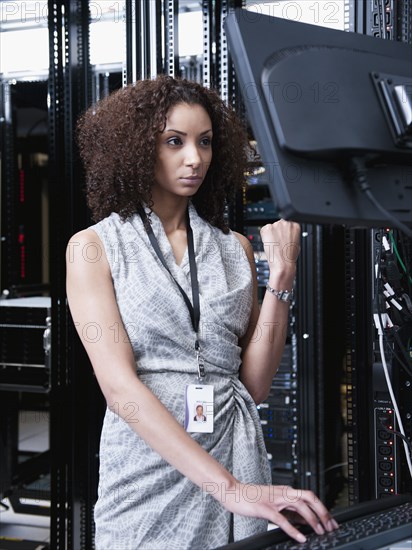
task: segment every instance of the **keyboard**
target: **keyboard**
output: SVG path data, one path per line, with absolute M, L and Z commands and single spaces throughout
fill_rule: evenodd
M 334 512 L 334 517 L 341 527 L 333 532 L 322 535 L 315 534 L 312 529 L 306 526 L 300 529 L 308 539 L 305 543 L 298 543 L 278 529 L 259 535 L 247 538 L 237 542 L 221 547 L 217 550 L 325 550 L 333 549 L 346 550 L 375 550 L 379 548 L 385 548 L 400 541 L 406 541 L 402 548 L 412 548 L 410 541 L 412 537 L 412 502 L 411 495 L 399 495 L 362 503 Z

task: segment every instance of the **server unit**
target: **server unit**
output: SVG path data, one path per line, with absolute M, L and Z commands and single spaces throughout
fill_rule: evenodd
M 39 452 L 23 452 L 18 449 L 19 415 L 28 414 L 23 404 L 25 397 L 34 394 L 45 397 L 41 401 L 46 402 L 50 387 L 51 350 L 50 346 L 51 328 L 51 299 L 46 297 L 0 299 L 1 352 L 0 365 L 1 425 L 0 452 L 2 459 L 2 466 L 0 476 L 0 498 L 8 497 L 15 512 L 43 515 L 49 515 L 50 509 L 48 505 L 42 505 L 39 500 L 50 501 L 50 462 L 49 451 Z M 30 499 L 33 503 L 24 503 L 22 499 Z
M 51 300 L 47 297 L 25 297 L 25 298 L 0 299 L 0 325 L 2 329 L 1 333 L 0 386 L 1 390 L 47 392 L 50 384 L 50 342 L 51 320 Z

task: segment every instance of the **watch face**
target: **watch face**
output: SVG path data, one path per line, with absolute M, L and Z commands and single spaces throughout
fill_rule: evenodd
M 281 301 L 288 302 L 291 300 L 292 294 L 291 292 L 287 291 L 283 291 L 280 297 Z

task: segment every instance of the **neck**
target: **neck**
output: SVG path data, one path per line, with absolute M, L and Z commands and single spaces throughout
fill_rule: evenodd
M 154 204 L 152 208 L 153 212 L 158 216 L 162 223 L 166 234 L 177 230 L 186 228 L 186 213 L 188 205 L 188 199 L 184 197 L 175 197 L 171 200 L 158 200 L 153 196 Z

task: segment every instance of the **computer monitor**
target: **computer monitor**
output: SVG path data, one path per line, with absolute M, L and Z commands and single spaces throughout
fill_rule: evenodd
M 225 29 L 240 88 L 248 113 L 248 120 L 256 138 L 274 200 L 280 214 L 283 218 L 314 223 L 333 223 L 365 227 L 389 226 L 387 215 L 367 198 L 368 191 L 390 215 L 405 224 L 412 225 L 412 48 L 405 44 L 272 17 L 237 8 L 225 21 Z

